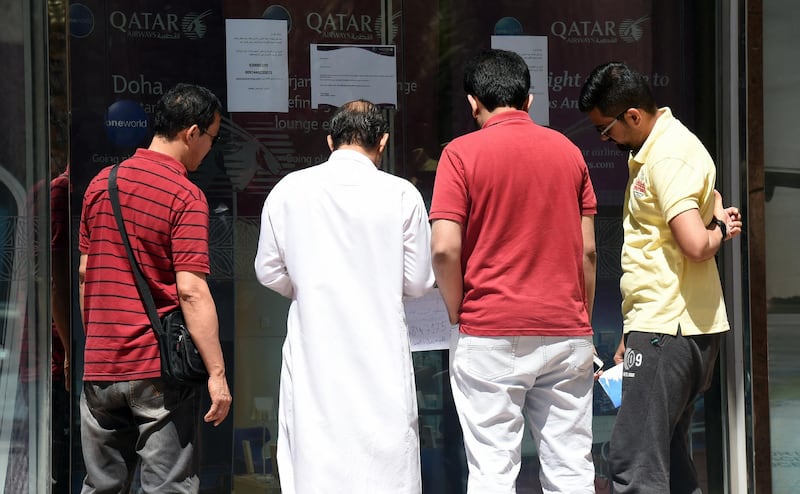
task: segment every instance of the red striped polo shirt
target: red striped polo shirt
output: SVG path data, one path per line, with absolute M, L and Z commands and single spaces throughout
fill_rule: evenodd
M 149 320 L 139 296 L 124 246 L 119 233 L 108 193 L 108 178 L 111 167 L 106 167 L 90 182 L 84 197 L 80 230 L 80 252 L 88 256 L 84 284 L 84 322 L 86 337 L 84 360 L 84 381 L 122 381 L 160 377 L 159 351 Z M 122 213 L 133 251 L 148 283 L 160 316 L 177 307 L 176 271 L 209 272 L 208 237 L 208 204 L 202 191 L 188 179 L 186 169 L 178 160 L 154 151 L 139 148 L 134 155 L 120 164 L 117 180 Z

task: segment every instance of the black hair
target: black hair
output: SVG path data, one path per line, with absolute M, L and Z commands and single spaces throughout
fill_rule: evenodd
M 511 107 L 522 110 L 527 101 L 530 88 L 530 74 L 528 66 L 521 56 L 513 52 L 504 50 L 491 49 L 483 51 L 469 59 L 465 65 L 463 83 L 466 93 L 478 99 L 485 108 L 490 112 L 499 107 Z
M 377 148 L 383 135 L 388 132 L 388 124 L 381 110 L 371 102 L 364 100 L 356 100 L 344 104 L 335 111 L 330 121 L 330 135 L 332 139 L 334 150 L 343 145 L 359 145 L 366 149 L 371 150 Z
M 629 108 L 639 108 L 654 115 L 658 110 L 650 87 L 645 77 L 622 62 L 609 62 L 596 67 L 591 73 L 582 87 L 578 101 L 579 110 L 584 113 L 596 108 L 604 115 L 612 116 L 624 111 Z
M 156 105 L 153 128 L 155 134 L 171 140 L 182 130 L 195 124 L 204 132 L 211 126 L 217 113 L 221 113 L 223 107 L 216 95 L 206 88 L 197 85 L 185 83 L 179 83 L 167 91 L 160 99 Z

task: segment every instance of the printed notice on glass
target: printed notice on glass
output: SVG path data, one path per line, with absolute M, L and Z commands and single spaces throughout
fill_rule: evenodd
M 289 93 L 288 74 L 288 49 L 287 22 L 283 20 L 251 19 L 226 19 L 226 49 L 228 112 L 288 112 L 288 97 Z
M 411 351 L 420 351 L 448 349 L 451 336 L 453 332 L 458 330 L 456 326 L 450 324 L 448 315 L 440 293 L 436 288 L 422 297 L 404 300 L 406 319 L 409 332 Z
M 550 125 L 549 118 L 548 66 L 548 49 L 546 36 L 520 36 L 505 35 L 491 37 L 491 48 L 512 51 L 520 55 L 528 65 L 531 77 L 531 92 L 534 97 L 529 113 L 534 122 L 540 125 L 546 126 Z
M 310 44 L 311 68 L 310 72 L 312 89 L 311 101 L 313 109 L 323 105 L 338 107 L 347 102 L 358 99 L 365 99 L 377 105 L 397 107 L 396 66 L 396 50 L 394 45 L 346 45 Z

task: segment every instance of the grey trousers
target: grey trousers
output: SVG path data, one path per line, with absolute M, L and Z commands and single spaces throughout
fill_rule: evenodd
M 190 387 L 167 386 L 160 378 L 117 382 L 84 382 L 80 401 L 82 450 L 87 473 L 83 485 L 82 494 L 128 492 L 139 464 L 142 491 L 146 493 L 197 493 L 199 489 L 198 464 L 196 448 L 200 417 L 199 389 Z
M 627 334 L 623 380 L 623 397 L 612 434 L 609 460 L 615 494 L 700 494 L 696 471 L 689 451 L 688 434 L 697 397 L 710 386 L 722 334 L 684 337 L 679 333 L 675 336 L 662 334 L 631 332 Z

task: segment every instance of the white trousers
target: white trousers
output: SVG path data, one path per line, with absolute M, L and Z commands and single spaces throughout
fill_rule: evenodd
M 591 454 L 592 434 L 593 345 L 591 337 L 549 337 L 534 336 L 478 337 L 454 332 L 450 350 L 451 386 L 463 433 L 469 473 L 468 494 L 515 494 L 517 477 L 520 469 L 522 436 L 526 417 L 539 453 L 541 482 L 544 493 L 594 494 L 594 467 Z

